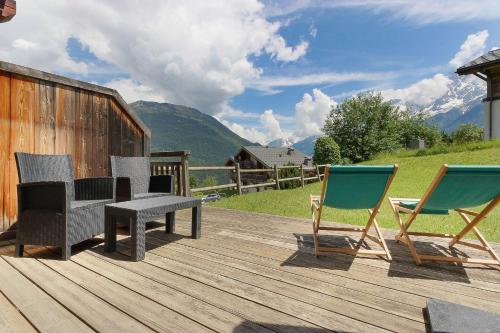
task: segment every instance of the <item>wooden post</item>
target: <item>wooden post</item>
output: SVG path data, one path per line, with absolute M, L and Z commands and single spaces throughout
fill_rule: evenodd
M 316 167 L 317 173 L 318 181 L 321 182 L 321 176 L 319 168 L 317 164 L 316 163 Z
M 300 165 L 301 177 L 301 187 L 304 188 L 304 165 L 302 164 Z
M 188 160 L 187 155 L 186 155 L 181 158 L 182 166 L 183 189 L 184 194 L 183 195 L 190 198 L 191 194 L 189 182 L 189 177 Z
M 240 195 L 242 194 L 241 185 L 241 181 L 240 164 L 238 163 L 237 162 L 235 166 L 236 174 L 236 179 L 238 194 Z
M 178 196 L 182 196 L 183 194 L 183 188 L 181 174 L 181 167 L 183 167 L 179 164 L 174 167 L 175 169 L 175 176 L 177 180 L 177 190 L 176 192 Z
M 279 177 L 279 170 L 276 164 L 274 166 L 275 177 L 276 187 L 277 190 L 280 190 Z

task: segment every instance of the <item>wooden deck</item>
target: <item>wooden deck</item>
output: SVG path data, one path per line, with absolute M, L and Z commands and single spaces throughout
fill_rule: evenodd
M 168 235 L 163 232 L 164 225 L 153 223 L 147 234 L 148 250 L 145 261 L 136 263 L 128 261 L 125 235 L 120 242 L 120 253 L 104 254 L 102 242 L 94 241 L 79 245 L 70 261 L 53 260 L 59 256 L 59 250 L 28 246 L 26 258 L 13 258 L 13 245 L 8 244 L 0 248 L 0 332 L 73 332 L 88 331 L 111 332 L 141 332 L 146 331 L 169 332 L 316 332 L 345 331 L 376 332 L 380 331 L 421 332 L 426 330 L 424 311 L 426 299 L 432 297 L 475 307 L 500 314 L 500 271 L 494 268 L 470 266 L 466 268 L 450 264 L 428 264 L 419 268 L 413 264 L 405 247 L 392 241 L 394 232 L 384 231 L 394 258 L 392 263 L 376 258 L 359 258 L 338 254 L 315 258 L 310 254 L 311 224 L 305 220 L 203 207 L 202 239 L 194 240 L 186 236 L 190 233 L 189 211 L 178 215 L 177 234 Z M 447 251 L 446 246 L 432 246 L 427 242 L 419 242 L 419 248 L 429 251 Z M 323 242 L 347 242 L 350 238 L 324 236 Z

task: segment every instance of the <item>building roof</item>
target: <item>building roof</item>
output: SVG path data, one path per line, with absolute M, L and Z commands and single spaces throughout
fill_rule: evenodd
M 496 49 L 489 52 L 473 60 L 462 66 L 457 69 L 456 73 L 460 75 L 471 74 L 479 72 L 483 72 L 485 70 L 494 66 L 500 66 L 500 49 Z
M 245 146 L 241 149 L 246 151 L 252 155 L 264 165 L 270 168 L 275 165 L 279 166 L 283 166 L 292 163 L 296 165 L 300 165 L 302 164 L 309 165 L 310 158 L 299 150 L 293 148 L 283 147 L 279 148 L 275 148 L 259 146 Z

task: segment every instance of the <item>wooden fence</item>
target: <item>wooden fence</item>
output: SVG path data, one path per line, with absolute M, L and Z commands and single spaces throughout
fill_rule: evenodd
M 179 151 L 175 152 L 155 152 L 151 153 L 152 160 L 151 165 L 151 170 L 153 175 L 161 175 L 168 174 L 175 175 L 176 179 L 176 195 L 190 196 L 193 193 L 227 189 L 237 190 L 240 195 L 246 190 L 251 188 L 272 187 L 279 190 L 281 188 L 280 184 L 284 182 L 298 180 L 303 188 L 306 182 L 317 181 L 321 181 L 324 173 L 319 172 L 327 165 L 316 165 L 312 167 L 306 167 L 302 165 L 284 166 L 274 166 L 273 168 L 255 169 L 241 169 L 239 163 L 233 166 L 188 166 L 188 159 L 190 155 L 190 151 Z M 211 186 L 192 188 L 189 185 L 189 171 L 226 171 L 237 177 L 231 177 L 232 181 L 228 183 Z M 269 173 L 269 178 L 273 181 L 253 184 L 243 185 L 242 175 L 246 173 Z M 300 175 L 292 177 L 280 178 L 280 171 L 286 169 L 296 169 L 300 170 Z M 172 158 L 177 160 L 162 161 L 157 158 Z

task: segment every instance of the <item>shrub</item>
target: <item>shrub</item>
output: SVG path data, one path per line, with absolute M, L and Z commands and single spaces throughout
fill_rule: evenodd
M 461 124 L 451 135 L 453 142 L 459 144 L 463 144 L 472 142 L 483 141 L 483 129 L 477 125 L 470 123 L 468 124 Z
M 284 169 L 279 169 L 278 173 L 280 179 L 287 178 L 298 177 L 302 176 L 299 168 L 286 168 Z M 291 189 L 296 188 L 301 186 L 301 181 L 299 180 L 292 180 L 288 181 L 280 182 L 280 188 L 283 189 Z M 292 166 L 295 164 L 291 163 L 287 163 L 286 166 Z
M 399 115 L 399 124 L 400 142 L 402 146 L 407 147 L 412 139 L 422 139 L 425 141 L 426 147 L 433 147 L 434 145 L 442 140 L 442 135 L 437 126 L 428 123 L 428 116 L 425 112 L 421 111 L 414 112 L 411 108 L 406 108 L 406 110 L 400 110 Z
M 338 145 L 333 138 L 326 136 L 322 136 L 324 137 L 319 137 L 316 141 L 314 146 L 313 161 L 314 164 L 341 164 L 342 159 L 341 158 L 340 149 Z

